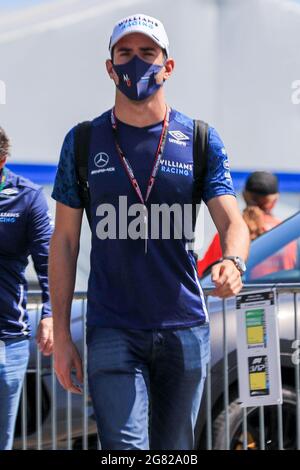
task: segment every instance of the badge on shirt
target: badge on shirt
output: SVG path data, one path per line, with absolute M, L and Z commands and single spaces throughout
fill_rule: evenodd
M 15 188 L 5 188 L 7 189 L 3 189 L 0 194 L 0 197 L 7 197 L 14 196 L 20 192 Z

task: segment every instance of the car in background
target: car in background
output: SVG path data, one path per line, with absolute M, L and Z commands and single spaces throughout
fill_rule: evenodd
M 283 399 L 282 411 L 283 417 L 283 444 L 285 449 L 296 449 L 296 432 L 297 398 L 295 388 L 295 366 L 290 358 L 294 351 L 292 344 L 297 337 L 295 330 L 295 317 L 294 306 L 298 300 L 292 292 L 294 286 L 300 293 L 300 211 L 254 240 L 251 244 L 246 273 L 243 277 L 244 289 L 252 290 L 268 287 L 278 287 L 278 291 L 286 290 L 278 296 L 278 309 Z M 208 297 L 211 328 L 211 385 L 212 395 L 211 399 L 212 409 L 212 447 L 216 449 L 225 449 L 225 443 L 224 378 L 223 329 L 223 303 L 221 299 L 213 297 Z M 238 382 L 236 344 L 236 321 L 235 298 L 231 298 L 226 301 L 227 344 L 228 356 L 228 377 L 230 433 L 230 449 L 243 449 L 243 437 L 242 426 L 243 416 L 238 397 Z M 265 443 L 267 449 L 278 449 L 277 406 L 269 406 L 264 408 Z M 257 407 L 247 408 L 248 449 L 259 449 L 259 411 Z M 197 427 L 197 436 L 198 448 L 206 448 L 205 404 L 203 401 L 200 412 Z M 213 287 L 210 277 L 210 268 L 208 268 L 200 280 L 202 287 L 206 290 Z M 289 265 L 290 269 L 280 269 L 284 265 Z
M 300 211 L 284 222 L 262 235 L 252 242 L 246 272 L 243 278 L 245 288 L 250 289 L 252 285 L 257 289 L 266 287 L 284 286 L 286 291 L 278 296 L 278 308 L 282 377 L 283 395 L 283 443 L 285 449 L 296 449 L 296 417 L 297 399 L 295 389 L 295 367 L 291 359 L 293 352 L 292 343 L 295 338 L 294 326 L 295 322 L 294 314 L 295 296 L 288 288 L 300 286 Z M 223 300 L 213 297 L 208 297 L 211 328 L 211 406 L 212 428 L 212 447 L 216 449 L 225 449 L 225 443 L 224 376 L 223 324 Z M 228 359 L 228 380 L 230 431 L 230 449 L 241 449 L 243 444 L 242 413 L 238 398 L 238 383 L 236 345 L 236 323 L 235 298 L 226 299 L 226 311 Z M 56 408 L 55 413 L 58 448 L 66 448 L 68 439 L 72 441 L 72 448 L 81 448 L 83 440 L 83 406 L 82 397 L 75 395 L 68 401 L 67 393 L 57 383 L 56 388 Z M 37 355 L 35 343 L 35 327 L 39 313 L 36 308 L 31 308 L 30 313 L 33 330 L 29 370 L 27 377 L 27 417 L 28 429 L 27 444 L 28 448 L 35 448 L 38 439 L 37 428 L 39 418 L 37 414 L 37 384 L 36 377 Z M 41 432 L 43 448 L 52 449 L 52 425 L 53 421 L 51 359 L 44 358 L 42 364 Z M 277 406 L 267 406 L 264 411 L 266 449 L 278 449 L 277 422 Z M 85 307 L 84 300 L 74 300 L 71 321 L 73 338 L 79 351 L 83 354 L 83 320 L 82 313 Z M 247 408 L 248 449 L 259 449 L 259 416 L 258 407 Z M 204 394 L 196 426 L 196 445 L 198 449 L 206 449 L 206 398 Z M 292 245 L 294 258 L 292 269 L 269 269 L 264 271 L 260 269 L 265 263 L 269 266 L 287 252 Z M 91 402 L 88 398 L 87 406 L 88 444 L 92 449 L 97 446 L 96 425 Z M 15 440 L 15 448 L 22 448 L 21 423 L 21 404 Z M 213 287 L 208 270 L 200 281 L 206 293 Z M 70 437 L 70 424 L 68 428 L 68 408 L 72 413 L 72 432 Z

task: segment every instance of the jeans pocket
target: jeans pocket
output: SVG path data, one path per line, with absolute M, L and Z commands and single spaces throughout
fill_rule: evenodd
M 210 349 L 210 326 L 209 321 L 205 323 L 191 328 L 191 330 L 193 333 L 197 338 L 200 344 L 201 355 L 201 359 L 202 367 L 206 369 L 206 366 L 210 360 L 211 356 Z
M 106 373 L 124 369 L 128 356 L 128 347 L 126 337 L 123 332 L 117 329 L 107 328 L 102 328 L 93 328 L 93 332 L 89 332 L 88 347 L 87 346 L 88 355 L 88 374 L 91 376 L 101 371 Z

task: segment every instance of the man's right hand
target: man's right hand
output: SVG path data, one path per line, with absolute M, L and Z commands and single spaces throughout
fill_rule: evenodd
M 83 372 L 82 361 L 78 351 L 75 345 L 71 339 L 65 340 L 55 338 L 54 343 L 54 366 L 57 377 L 60 383 L 64 389 L 73 393 L 78 394 L 83 394 L 80 388 L 72 382 L 71 373 L 74 368 L 76 371 L 76 377 L 79 383 L 83 385 Z

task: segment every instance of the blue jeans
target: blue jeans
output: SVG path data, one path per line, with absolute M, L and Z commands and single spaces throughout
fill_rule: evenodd
M 15 425 L 24 377 L 27 367 L 29 355 L 29 339 L 20 340 L 11 339 L 9 340 L 0 341 L 0 450 L 8 450 L 12 449 L 13 443 Z
M 87 334 L 89 387 L 96 418 L 99 437 L 102 449 L 115 450 L 151 449 L 156 450 L 193 450 L 195 446 L 194 432 L 201 401 L 209 356 L 209 324 L 184 328 L 158 330 L 143 330 L 88 327 Z

